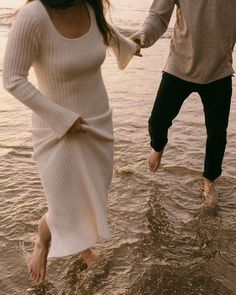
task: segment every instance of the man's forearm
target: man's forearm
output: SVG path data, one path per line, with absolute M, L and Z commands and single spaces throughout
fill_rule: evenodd
M 151 7 L 148 15 L 144 22 L 144 23 L 139 31 L 140 34 L 144 34 L 145 36 L 145 47 L 149 47 L 155 43 L 166 31 L 168 27 L 174 8 L 175 2 L 174 0 L 154 0 Z

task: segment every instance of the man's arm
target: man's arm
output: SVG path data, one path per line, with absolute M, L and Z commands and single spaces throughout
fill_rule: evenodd
M 175 4 L 175 0 L 154 0 L 151 6 L 149 13 L 144 22 L 142 26 L 138 32 L 131 36 L 131 39 L 138 43 L 144 48 L 152 46 L 166 31 L 168 27 L 174 8 Z

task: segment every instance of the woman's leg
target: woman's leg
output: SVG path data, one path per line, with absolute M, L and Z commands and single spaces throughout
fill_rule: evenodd
M 96 253 L 97 252 L 95 252 L 90 249 L 86 249 L 86 250 L 80 252 L 80 255 L 87 265 L 90 266 L 98 259 L 98 257 Z
M 29 275 L 32 280 L 38 283 L 43 283 L 45 280 L 46 272 L 47 258 L 49 247 L 50 247 L 51 235 L 50 231 L 46 222 L 46 213 L 40 220 L 38 226 L 38 234 L 35 243 L 33 252 L 28 268 Z
M 222 164 L 224 156 L 225 149 L 227 141 L 227 133 L 228 121 L 230 110 L 232 91 L 232 80 L 231 76 L 219 80 L 209 84 L 202 86 L 199 91 L 204 107 L 206 130 L 207 128 L 207 135 L 205 159 L 203 176 L 205 177 L 204 186 L 204 195 L 207 204 L 211 206 L 216 206 L 217 202 L 218 195 L 215 189 L 214 180 L 220 176 L 222 172 Z
M 38 234 L 36 239 L 32 256 L 28 266 L 29 278 L 38 283 L 44 283 L 45 281 L 47 262 L 47 258 L 50 245 L 51 238 L 51 234 L 46 221 L 46 214 L 40 219 L 38 227 Z M 95 252 L 90 249 L 86 249 L 86 250 L 80 252 L 80 255 L 87 265 L 89 266 L 94 262 L 96 261 L 98 257 Z
M 151 140 L 151 145 L 152 149 L 149 155 L 148 160 L 149 168 L 153 173 L 157 170 L 160 164 L 164 148 L 168 141 L 168 130 L 171 125 L 173 120 L 177 115 L 184 101 L 190 94 L 194 89 L 194 83 L 189 82 L 185 81 L 167 73 L 163 73 L 162 80 L 158 91 L 151 115 L 148 122 L 149 124 L 149 132 Z

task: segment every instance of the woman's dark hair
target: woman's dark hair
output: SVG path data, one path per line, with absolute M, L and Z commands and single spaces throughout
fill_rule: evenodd
M 100 31 L 103 37 L 104 41 L 104 42 L 108 47 L 110 39 L 115 39 L 116 43 L 117 41 L 115 35 L 112 28 L 108 23 L 105 17 L 105 14 L 108 9 L 109 9 L 110 5 L 110 1 L 108 0 L 79 0 L 82 2 L 86 2 L 91 5 L 94 11 L 96 18 L 97 23 Z M 35 1 L 33 0 L 27 0 L 26 4 L 30 2 Z M 46 1 L 41 1 L 45 4 Z M 59 7 L 58 7 L 59 9 L 61 8 Z M 74 1 L 69 1 L 72 2 Z
M 101 33 L 103 37 L 104 41 L 104 42 L 108 47 L 110 39 L 114 38 L 113 30 L 112 29 L 106 20 L 105 15 L 105 11 L 109 9 L 110 5 L 110 4 L 109 0 L 83 0 L 90 4 L 92 6 L 95 13 L 98 26 Z

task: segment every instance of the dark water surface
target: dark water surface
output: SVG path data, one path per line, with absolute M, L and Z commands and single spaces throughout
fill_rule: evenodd
M 26 261 L 31 249 L 37 226 L 37 222 L 47 209 L 36 166 L 31 157 L 32 150 L 30 134 L 26 132 L 30 119 L 30 111 L 13 98 L 0 86 L 0 270 L 0 295 L 26 295 L 36 294 L 77 295 L 236 295 L 236 129 L 236 82 L 233 78 L 234 90 L 228 137 L 228 144 L 224 164 L 224 172 L 218 183 L 220 198 L 219 211 L 208 211 L 202 207 L 202 173 L 205 139 L 204 118 L 199 97 L 193 94 L 184 105 L 181 112 L 170 131 L 169 142 L 165 152 L 161 169 L 155 175 L 147 171 L 146 159 L 149 149 L 149 142 L 147 130 L 147 121 L 161 77 L 161 72 L 168 54 L 170 37 L 173 25 L 174 18 L 167 33 L 154 47 L 144 51 L 143 59 L 135 58 L 126 71 L 118 72 L 114 57 L 109 54 L 103 68 L 103 73 L 114 112 L 115 146 L 115 160 L 114 175 L 109 197 L 109 219 L 113 240 L 97 245 L 96 250 L 101 253 L 101 262 L 92 269 L 86 269 L 79 256 L 49 260 L 48 281 L 45 288 L 34 286 L 27 278 Z M 114 22 L 127 34 L 133 31 L 140 25 L 146 14 L 151 1 L 125 0 L 113 0 L 114 8 L 112 12 Z M 4 23 L 2 17 L 21 2 L 17 0 L 6 1 L 0 0 L 0 76 L 2 71 L 2 58 L 8 30 L 8 26 Z M 35 80 L 32 73 L 30 79 Z

